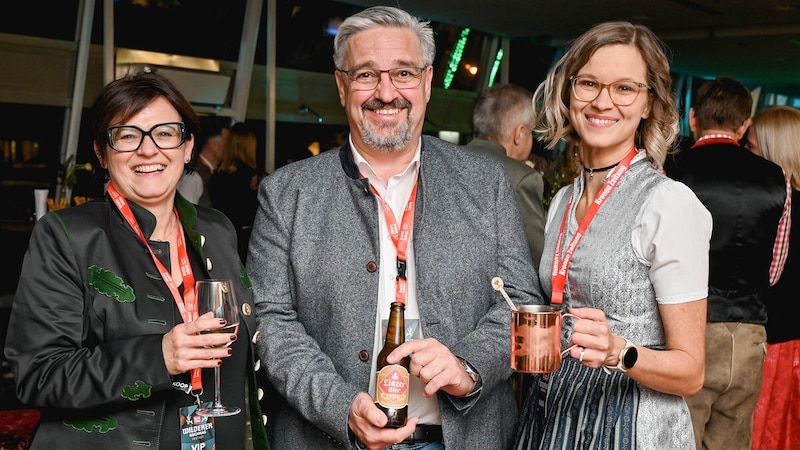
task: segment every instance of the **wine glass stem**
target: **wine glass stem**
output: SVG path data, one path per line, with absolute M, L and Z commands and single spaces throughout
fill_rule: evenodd
M 221 397 L 220 392 L 220 383 L 221 375 L 220 377 L 221 368 L 218 366 L 214 368 L 215 374 L 215 394 L 214 398 L 215 403 L 214 407 L 222 407 Z

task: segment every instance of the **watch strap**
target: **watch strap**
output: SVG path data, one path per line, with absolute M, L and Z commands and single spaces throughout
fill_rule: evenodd
M 625 341 L 625 343 L 619 354 L 617 366 L 606 365 L 602 367 L 606 373 L 617 372 L 624 373 L 628 371 L 631 367 L 626 367 L 624 364 L 624 360 L 627 354 L 631 349 L 635 349 L 635 345 L 627 338 L 623 338 Z
M 458 359 L 462 366 L 473 381 L 474 383 L 474 388 L 465 396 L 471 396 L 479 392 L 482 388 L 482 380 L 480 375 L 467 361 L 462 358 L 458 357 Z

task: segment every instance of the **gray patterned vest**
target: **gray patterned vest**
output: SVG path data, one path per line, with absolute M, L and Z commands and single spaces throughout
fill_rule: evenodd
M 648 276 L 649 266 L 638 259 L 634 253 L 631 242 L 631 233 L 641 209 L 654 193 L 654 189 L 661 184 L 674 182 L 655 169 L 647 159 L 639 159 L 635 161 L 597 213 L 575 251 L 569 268 L 564 296 L 564 310 L 571 307 L 591 307 L 603 310 L 606 314 L 613 332 L 646 346 L 660 348 L 666 343 L 653 288 Z M 546 230 L 545 248 L 540 269 L 540 280 L 545 293 L 550 297 L 552 286 L 551 273 L 554 251 L 562 218 L 573 190 L 577 199 L 581 195 L 584 180 L 580 176 L 565 192 L 554 200 L 555 217 Z M 568 245 L 579 226 L 574 217 L 575 203 L 572 204 L 563 245 Z M 562 335 L 562 345 L 566 346 L 572 333 L 572 320 L 566 319 Z

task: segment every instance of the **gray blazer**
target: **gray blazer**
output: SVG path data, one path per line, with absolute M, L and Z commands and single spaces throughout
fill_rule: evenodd
M 361 178 L 347 145 L 286 166 L 267 176 L 258 189 L 260 207 L 254 223 L 247 266 L 253 284 L 260 339 L 257 348 L 269 378 L 279 394 L 267 399 L 269 439 L 275 449 L 349 447 L 347 415 L 356 394 L 368 391 L 376 320 L 376 301 L 380 274 L 378 206 L 367 180 Z M 518 303 L 544 303 L 537 276 L 531 261 L 520 215 L 505 169 L 498 160 L 428 136 L 423 136 L 413 241 L 416 258 L 418 299 L 422 325 L 426 337 L 434 337 L 477 369 L 484 383 L 479 395 L 458 399 L 440 391 L 438 397 L 446 448 L 508 448 L 512 444 L 518 413 L 510 381 L 510 311 L 501 295 L 490 286 L 492 277 L 501 276 L 511 297 Z
M 544 244 L 545 210 L 543 202 L 544 178 L 540 172 L 524 163 L 506 155 L 506 149 L 497 141 L 475 138 L 466 145 L 468 149 L 479 151 L 499 158 L 504 164 L 515 192 L 517 203 L 519 207 L 532 258 L 537 271 L 539 267 Z

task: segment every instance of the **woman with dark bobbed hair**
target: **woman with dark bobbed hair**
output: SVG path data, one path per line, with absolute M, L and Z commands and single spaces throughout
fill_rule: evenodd
M 199 120 L 188 101 L 165 76 L 143 71 L 106 84 L 95 101 L 94 149 L 100 165 L 109 172 L 106 199 L 52 212 L 39 219 L 31 237 L 14 300 L 5 352 L 15 377 L 20 401 L 41 411 L 41 419 L 30 449 L 79 448 L 117 449 L 147 447 L 157 449 L 201 448 L 268 448 L 257 395 L 253 342 L 255 327 L 250 284 L 237 253 L 236 234 L 230 221 L 221 212 L 192 204 L 177 193 L 178 183 L 193 155 Z M 198 333 L 225 325 L 209 313 L 198 317 L 195 279 L 231 278 L 241 310 L 238 333 Z M 223 402 L 242 409 L 240 414 L 212 419 L 196 414 L 198 405 L 213 400 L 214 387 L 213 368 L 221 366 Z

